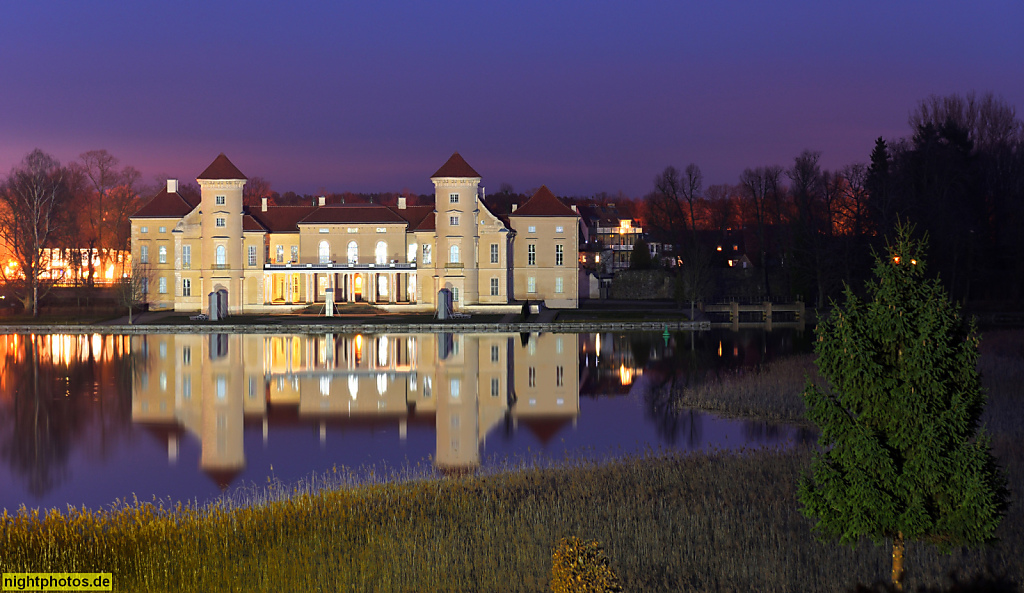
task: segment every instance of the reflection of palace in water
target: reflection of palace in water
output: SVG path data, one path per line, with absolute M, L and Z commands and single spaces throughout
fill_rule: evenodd
M 169 458 L 177 459 L 180 435 L 190 433 L 201 441 L 200 467 L 224 486 L 245 467 L 244 423 L 262 419 L 264 440 L 277 422 L 319 425 L 322 440 L 328 426 L 396 426 L 403 440 L 409 424 L 432 424 L 436 431 L 435 464 L 442 469 L 474 467 L 480 464 L 480 451 L 488 433 L 504 422 L 527 425 L 543 441 L 579 414 L 579 340 L 575 334 L 532 334 L 528 340 L 518 334 L 465 334 L 309 335 L 170 334 L 132 337 L 132 350 L 143 358 L 133 380 L 132 419 L 166 432 Z

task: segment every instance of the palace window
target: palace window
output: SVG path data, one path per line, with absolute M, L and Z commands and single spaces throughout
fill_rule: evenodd
M 319 264 L 325 264 L 330 262 L 330 249 L 329 245 L 327 241 L 321 241 L 318 248 Z
M 453 226 L 458 226 L 459 224 L 459 216 L 457 215 L 454 215 L 450 216 L 450 225 Z
M 491 397 L 498 397 L 499 393 L 499 380 L 497 377 L 493 377 L 490 382 L 491 390 Z
M 422 263 L 425 265 L 432 263 L 432 247 L 428 244 L 424 244 L 422 247 Z
M 490 360 L 493 362 L 499 362 L 499 347 L 496 345 L 492 345 L 490 349 Z
M 562 266 L 564 258 L 563 248 L 563 244 L 556 244 L 555 261 L 555 266 Z
M 142 245 L 140 248 L 140 263 L 144 264 L 149 263 L 149 250 L 147 245 Z
M 222 267 L 226 265 L 226 247 L 223 245 L 218 245 L 215 252 L 216 256 L 216 265 Z
M 248 265 L 252 267 L 257 266 L 257 249 L 255 245 L 249 245 L 248 248 Z
M 276 252 L 276 263 L 284 263 L 284 245 L 277 245 Z
M 191 245 L 182 245 L 182 269 L 190 269 L 191 265 Z
M 564 366 L 556 366 L 556 387 L 562 387 L 564 383 Z
M 292 245 L 290 249 L 291 261 L 293 263 L 297 263 L 299 260 L 299 249 L 298 245 Z
M 528 232 L 532 234 L 532 233 L 536 233 L 536 227 L 531 225 L 532 226 L 528 226 Z
M 140 233 L 144 234 L 148 233 L 148 228 L 147 226 L 143 226 L 141 227 L 140 228 Z
M 226 227 L 226 219 L 221 217 L 217 217 L 215 223 L 216 227 L 221 228 Z
M 555 230 L 557 234 L 561 234 L 564 233 L 564 227 L 562 226 L 556 226 L 556 228 Z
M 563 278 L 561 277 L 556 277 L 555 280 L 555 293 L 561 294 L 563 291 Z
M 499 293 L 499 282 L 498 278 L 490 278 L 490 292 L 491 296 L 497 296 Z
M 158 228 L 158 232 L 161 233 L 166 233 L 166 228 L 165 226 L 161 226 L 159 227 Z
M 225 205 L 226 203 L 226 197 L 222 195 L 218 195 L 217 197 L 216 195 L 215 201 L 216 205 Z
M 383 241 L 378 241 L 376 245 L 375 252 L 375 262 L 377 265 L 386 264 L 388 252 L 387 243 Z
M 165 277 L 160 277 L 158 280 L 158 292 L 161 294 L 166 294 L 167 290 L 167 282 Z
M 495 264 L 499 263 L 499 244 L 490 244 L 490 263 Z
M 528 277 L 527 288 L 528 293 L 536 293 L 536 278 L 531 276 L 532 277 Z
M 459 249 L 458 245 L 452 245 L 450 248 L 449 263 L 459 263 Z
M 454 193 L 450 194 L 449 199 L 451 204 L 455 204 L 459 203 L 459 194 L 457 193 Z
M 528 258 L 527 265 L 532 266 L 536 266 L 536 245 L 530 244 L 528 247 Z
M 191 297 L 191 279 L 182 279 L 182 297 Z
M 347 262 L 350 264 L 354 264 L 358 263 L 358 246 L 356 241 L 350 241 L 347 247 Z
M 459 291 L 458 287 L 453 287 L 452 291 L 453 295 L 453 302 L 459 302 Z
M 167 247 L 162 245 L 158 247 L 158 263 L 164 264 L 167 260 Z

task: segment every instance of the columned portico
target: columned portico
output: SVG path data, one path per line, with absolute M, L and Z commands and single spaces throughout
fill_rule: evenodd
M 385 265 L 346 265 L 329 264 L 281 265 L 267 264 L 264 269 L 264 283 L 269 289 L 267 304 L 291 304 L 324 302 L 326 290 L 335 290 L 334 303 L 347 303 L 363 302 L 375 304 L 417 303 L 415 287 L 416 264 L 393 263 Z

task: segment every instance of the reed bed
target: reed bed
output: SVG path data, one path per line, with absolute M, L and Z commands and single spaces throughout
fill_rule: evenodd
M 793 423 L 805 423 L 805 409 L 801 394 L 810 375 L 816 382 L 820 380 L 812 353 L 792 356 L 751 369 L 747 368 L 735 369 L 691 386 L 676 389 L 674 394 L 676 405 L 682 408 L 696 408 L 731 417 L 741 417 Z
M 606 463 L 577 462 L 489 475 L 388 482 L 306 491 L 271 483 L 250 505 L 238 497 L 203 507 L 132 502 L 101 510 L 73 509 L 43 513 L 26 510 L 3 516 L 0 525 L 0 572 L 113 572 L 118 591 L 303 590 L 390 591 L 549 591 L 552 549 L 563 536 L 601 540 L 626 590 L 761 591 L 840 591 L 887 575 L 889 549 L 864 543 L 853 549 L 817 541 L 795 503 L 796 480 L 809 459 L 806 448 L 786 451 L 763 450 L 697 455 L 658 453 Z M 1016 505 L 1000 529 L 1001 542 L 994 547 L 942 555 L 928 546 L 909 546 L 910 584 L 941 585 L 952 570 L 972 575 L 983 570 L 1024 583 L 1024 516 Z M 1024 492 L 1020 446 L 1013 442 L 996 441 L 1000 456 L 1010 455 L 1011 489 Z

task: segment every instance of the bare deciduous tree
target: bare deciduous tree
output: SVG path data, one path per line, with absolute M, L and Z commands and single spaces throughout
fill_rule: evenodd
M 0 272 L 9 286 L 13 286 L 18 297 L 34 317 L 39 315 L 39 301 L 62 276 L 63 270 L 51 270 L 48 250 L 69 219 L 67 205 L 69 194 L 65 180 L 67 172 L 56 159 L 38 148 L 26 156 L 19 167 L 13 169 L 0 197 L 0 237 L 7 246 L 19 268 L 15 273 L 6 266 L 0 266 Z

